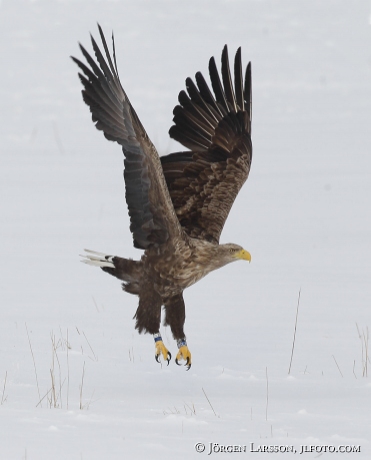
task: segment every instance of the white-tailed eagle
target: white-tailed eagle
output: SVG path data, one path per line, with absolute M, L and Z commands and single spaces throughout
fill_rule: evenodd
M 179 103 L 174 110 L 174 124 L 169 130 L 170 137 L 178 141 L 189 150 L 160 157 L 142 125 L 121 84 L 118 74 L 113 40 L 113 61 L 101 28 L 98 24 L 105 57 L 92 36 L 95 61 L 82 45 L 79 45 L 88 65 L 75 58 L 71 58 L 80 68 L 79 76 L 84 88 L 82 92 L 83 98 L 90 109 L 96 128 L 102 131 L 106 138 L 121 144 L 124 155 L 124 176 L 126 187 L 126 197 L 134 246 L 145 251 L 139 261 L 87 251 L 84 261 L 122 280 L 124 291 L 139 296 L 139 304 L 135 315 L 137 331 L 153 334 L 155 342 L 155 355 L 157 362 L 161 355 L 169 363 L 171 355 L 164 345 L 160 334 L 161 306 L 165 309 L 164 325 L 169 325 L 178 347 L 176 362 L 184 360 L 188 370 L 191 365 L 191 354 L 188 348 L 184 331 L 185 313 L 183 291 L 212 271 L 237 260 L 251 260 L 250 254 L 237 244 L 219 244 L 220 235 L 234 200 L 249 174 L 252 157 L 251 128 L 251 63 L 247 66 L 244 79 L 242 74 L 241 49 L 237 50 L 234 63 L 234 85 L 231 78 L 227 46 L 222 50 L 221 67 L 221 80 L 213 56 L 209 62 L 209 71 L 213 94 L 200 71 L 195 74 L 195 82 L 190 78 L 186 79 L 186 91 L 179 92 Z

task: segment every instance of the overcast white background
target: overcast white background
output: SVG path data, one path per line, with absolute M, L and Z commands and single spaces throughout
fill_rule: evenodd
M 361 445 L 360 454 L 323 454 L 333 458 L 369 459 L 371 448 L 371 391 L 367 336 L 371 322 L 371 92 L 370 1 L 270 0 L 35 1 L 1 0 L 0 5 L 0 198 L 0 459 L 39 459 L 206 458 L 209 443 L 247 445 L 247 453 L 223 454 L 264 459 L 268 454 L 249 453 L 249 444 L 294 445 L 299 454 L 301 445 Z M 207 61 L 213 54 L 219 64 L 222 47 L 227 42 L 231 58 L 239 45 L 245 65 L 251 59 L 253 76 L 253 161 L 250 177 L 237 198 L 222 235 L 222 241 L 239 243 L 252 253 L 252 264 L 238 262 L 212 274 L 186 292 L 186 332 L 194 363 L 189 373 L 172 363 L 167 367 L 156 364 L 152 337 L 135 333 L 133 319 L 138 299 L 122 292 L 119 281 L 78 261 L 84 247 L 137 259 L 142 253 L 133 248 L 124 195 L 121 147 L 107 141 L 94 127 L 87 107 L 82 101 L 76 67 L 68 56 L 81 57 L 78 41 L 90 50 L 89 31 L 98 39 L 97 20 L 109 38 L 114 29 L 118 66 L 123 86 L 160 154 L 183 149 L 168 137 L 173 110 L 186 78 L 200 70 L 207 76 Z M 291 372 L 288 376 L 299 289 L 301 295 Z M 165 343 L 175 357 L 176 345 L 168 329 L 162 328 Z M 197 453 L 193 447 L 198 441 L 207 445 L 205 453 Z M 315 458 L 319 453 L 305 453 L 304 458 Z M 56 392 L 52 396 L 52 375 Z

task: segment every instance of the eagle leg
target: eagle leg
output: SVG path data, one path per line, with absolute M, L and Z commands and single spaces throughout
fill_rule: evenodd
M 178 347 L 179 351 L 176 357 L 175 361 L 177 365 L 180 365 L 178 360 L 184 360 L 186 361 L 185 366 L 187 366 L 187 372 L 191 367 L 191 354 L 189 350 L 185 339 L 179 339 L 177 342 Z
M 169 365 L 171 358 L 171 354 L 164 345 L 162 339 L 161 335 L 159 333 L 155 333 L 157 334 L 154 334 L 155 348 L 155 358 L 158 363 L 160 363 L 159 357 L 162 355 L 165 361 L 167 361 L 167 365 Z

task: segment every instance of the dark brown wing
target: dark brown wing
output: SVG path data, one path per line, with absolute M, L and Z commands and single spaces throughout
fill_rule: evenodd
M 232 205 L 240 189 L 248 176 L 252 158 L 251 129 L 251 63 L 247 66 L 244 84 L 242 79 L 241 48 L 236 53 L 234 68 L 234 89 L 230 73 L 227 46 L 222 51 L 222 83 L 219 77 L 214 58 L 210 58 L 209 69 L 212 86 L 215 96 L 211 92 L 201 73 L 196 74 L 197 87 L 189 77 L 186 81 L 188 95 L 182 90 L 179 95 L 179 105 L 174 108 L 174 123 L 169 132 L 170 136 L 192 151 L 180 152 L 161 157 L 162 166 L 175 210 L 181 225 L 190 236 L 218 243 L 220 235 Z
M 72 57 L 73 61 L 79 66 L 83 73 L 78 73 L 84 88 L 82 92 L 84 101 L 89 105 L 96 128 L 103 131 L 106 138 L 119 143 L 122 147 L 125 157 L 125 166 L 124 175 L 126 187 L 126 198 L 131 222 L 130 229 L 132 233 L 135 247 L 145 249 L 154 244 L 162 244 L 181 234 L 181 229 L 173 207 L 164 177 L 159 157 L 156 150 L 145 131 L 121 85 L 118 75 L 113 41 L 113 63 L 101 28 L 98 24 L 99 30 L 105 53 L 106 60 L 103 56 L 93 37 L 91 37 L 93 47 L 98 65 L 85 49 L 80 45 L 81 50 L 88 63 L 90 68 L 77 59 Z

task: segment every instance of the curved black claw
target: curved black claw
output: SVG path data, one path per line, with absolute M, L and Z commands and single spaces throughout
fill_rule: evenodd
M 172 357 L 171 353 L 168 350 L 166 361 L 168 366 L 170 362 Z M 155 354 L 155 360 L 159 363 L 161 363 L 159 359 L 160 355 L 161 354 Z
M 188 371 L 191 367 L 191 365 L 189 357 L 187 357 L 186 363 L 183 365 L 187 367 L 186 371 L 187 370 Z M 181 365 L 176 357 L 175 361 L 178 366 L 182 366 Z

